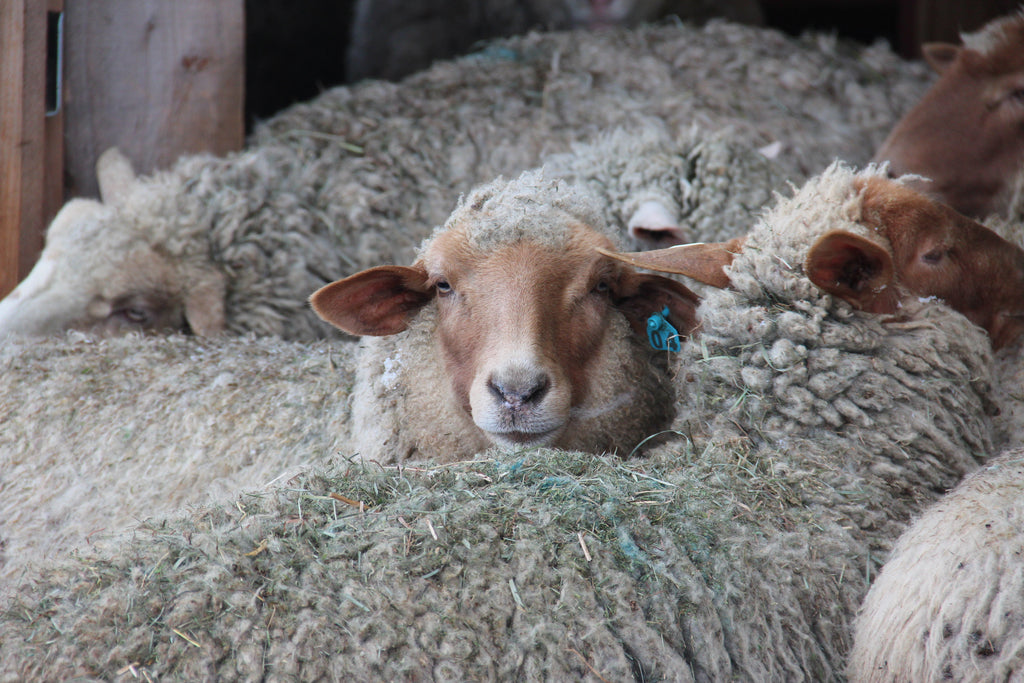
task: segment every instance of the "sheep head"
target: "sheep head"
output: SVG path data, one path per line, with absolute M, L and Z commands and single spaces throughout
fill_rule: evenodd
M 670 321 L 683 335 L 695 329 L 698 299 L 688 288 L 664 276 L 643 274 L 597 251 L 613 248 L 609 238 L 580 222 L 568 222 L 568 238 L 557 247 L 521 238 L 496 248 L 474 246 L 460 224 L 436 235 L 413 266 L 383 266 L 366 270 L 321 288 L 311 298 L 312 307 L 326 321 L 356 336 L 400 334 L 424 305 L 436 306 L 436 340 L 455 403 L 492 442 L 503 445 L 565 445 L 564 436 L 602 372 L 625 373 L 617 362 L 609 329 L 613 316 L 625 317 L 634 334 L 646 336 L 647 317 L 668 308 Z
M 941 300 L 987 331 L 995 349 L 1013 342 L 1024 330 L 1024 251 L 982 225 L 910 188 L 905 182 L 888 179 L 876 174 L 869 174 L 853 180 L 853 191 L 860 193 L 859 213 L 856 222 L 868 230 L 826 229 L 809 248 L 802 270 L 815 285 L 862 311 L 896 316 L 908 298 L 933 298 Z M 744 237 L 718 244 L 683 245 L 661 250 L 620 255 L 634 266 L 682 274 L 721 288 L 729 284 L 728 266 L 743 247 Z
M 964 45 L 934 43 L 923 46 L 924 57 L 939 74 L 938 80 L 922 98 L 896 125 L 876 153 L 874 161 L 889 163 L 894 175 L 913 173 L 923 177 L 915 182 L 918 189 L 946 202 L 966 215 L 978 218 L 1007 209 L 1010 187 L 1024 160 L 1024 13 L 1019 13 L 994 21 L 975 34 L 964 35 Z
M 45 248 L 30 274 L 0 303 L 0 338 L 7 334 L 40 335 L 71 329 L 86 330 L 104 335 L 122 334 L 131 331 L 161 332 L 190 330 L 201 335 L 214 335 L 224 330 L 224 276 L 205 265 L 194 265 L 180 259 L 172 259 L 150 244 L 145 236 L 126 228 L 120 205 L 135 179 L 129 164 L 116 150 L 108 150 L 97 163 L 103 200 L 73 199 L 62 208 L 48 228 Z

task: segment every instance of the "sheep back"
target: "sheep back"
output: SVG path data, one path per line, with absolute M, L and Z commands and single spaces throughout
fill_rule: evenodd
M 254 488 L 294 472 L 301 465 L 330 458 L 344 446 L 348 428 L 348 396 L 352 389 L 354 344 L 300 346 L 278 340 L 248 337 L 204 340 L 179 336 L 161 338 L 135 336 L 101 341 L 74 333 L 44 340 L 10 341 L 0 347 L 0 544 L 0 577 L 16 575 L 32 562 L 63 555 L 112 538 L 136 520 L 223 496 L 240 488 Z
M 1024 548 L 1024 451 L 1017 449 L 1001 455 L 973 474 L 928 510 L 901 537 L 869 593 L 859 615 L 849 671 L 851 681 L 975 681 L 1014 680 L 1024 669 Z

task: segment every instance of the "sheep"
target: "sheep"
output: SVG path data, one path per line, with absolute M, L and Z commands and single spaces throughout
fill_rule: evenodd
M 846 538 L 826 534 L 838 556 L 814 558 L 830 563 L 836 584 L 807 593 L 790 584 L 787 574 L 796 563 L 789 557 L 758 566 L 763 587 L 737 589 L 722 622 L 765 623 L 764 604 L 749 597 L 760 594 L 797 609 L 786 617 L 787 626 L 809 637 L 796 643 L 770 628 L 744 634 L 730 660 L 760 662 L 758 670 L 722 669 L 723 676 L 741 674 L 744 678 L 794 680 L 799 674 L 787 669 L 787 658 L 800 662 L 797 668 L 814 680 L 841 677 L 856 610 L 868 588 L 871 573 L 913 516 L 985 461 L 992 449 L 989 345 L 1011 343 L 1021 332 L 1018 316 L 1024 303 L 1024 252 L 953 211 L 885 177 L 883 168 L 856 174 L 835 166 L 768 213 L 743 242 L 722 258 L 730 289 L 709 291 L 700 309 L 701 331 L 687 347 L 694 369 L 679 373 L 680 402 L 690 395 L 693 407 L 678 414 L 673 430 L 754 444 L 771 456 L 765 470 L 777 476 L 798 477 L 809 469 L 828 468 L 811 480 L 822 486 L 823 528 L 834 520 Z M 627 256 L 631 264 L 664 267 L 655 251 Z M 687 247 L 676 247 L 678 271 L 687 271 Z M 990 343 L 979 346 L 976 323 L 987 327 Z M 975 297 L 987 298 L 985 311 L 974 310 Z M 759 647 L 775 653 L 775 659 L 758 658 Z M 830 605 L 827 614 L 814 613 L 819 605 Z M 748 461 L 763 464 L 756 449 Z M 937 245 L 945 249 L 936 260 Z
M 675 280 L 658 275 L 642 274 L 596 251 L 616 247 L 617 231 L 605 225 L 597 202 L 581 187 L 533 170 L 510 181 L 498 178 L 465 196 L 445 224 L 426 242 L 413 266 L 379 266 L 321 287 L 309 300 L 319 316 L 347 333 L 370 336 L 361 346 L 353 404 L 354 445 L 363 457 L 383 461 L 422 459 L 443 462 L 467 458 L 491 444 L 520 447 L 545 445 L 591 452 L 618 451 L 626 453 L 671 420 L 673 402 L 664 347 L 649 339 L 648 324 L 652 316 L 671 325 L 674 334 L 687 335 L 696 327 L 697 295 Z
M 631 239 L 626 243 L 647 246 L 728 239 L 746 230 L 764 206 L 770 203 L 774 191 L 783 189 L 791 179 L 779 166 L 760 154 L 753 154 L 745 147 L 730 143 L 728 130 L 708 135 L 695 127 L 674 138 L 663 126 L 652 123 L 635 130 L 617 130 L 599 136 L 593 144 L 574 144 L 569 152 L 545 157 L 543 167 L 547 173 L 587 187 L 603 204 L 604 217 L 608 224 L 623 227 Z
M 331 348 L 247 337 L 234 341 L 173 336 L 165 343 L 133 336 L 122 342 L 97 342 L 92 337 L 13 343 L 0 351 L 0 417 L 6 425 L 0 441 L 0 533 L 8 558 L 0 558 L 0 576 L 21 571 L 28 563 L 119 532 L 140 515 L 161 513 L 270 480 L 299 464 L 313 464 L 338 453 L 384 461 L 415 458 L 442 462 L 468 458 L 493 443 L 520 446 L 551 444 L 595 452 L 618 450 L 623 456 L 671 420 L 673 402 L 666 355 L 649 346 L 646 318 L 661 311 L 684 334 L 695 326 L 696 295 L 672 279 L 639 273 L 595 252 L 593 246 L 611 247 L 617 234 L 601 221 L 601 203 L 577 186 L 534 172 L 513 181 L 495 181 L 470 193 L 442 229 L 424 247 L 422 258 L 411 267 L 375 267 L 327 287 L 312 298 L 317 311 L 356 334 L 395 334 L 379 343 L 342 342 Z M 442 276 L 458 293 L 437 292 Z
M 1020 602 L 1024 593 L 1024 508 L 1024 451 L 1018 448 L 1003 453 L 972 474 L 928 510 L 903 534 L 868 594 L 858 618 L 849 669 L 850 681 L 978 681 L 1017 680 L 1024 671 L 1024 611 Z
M 798 181 L 838 156 L 857 163 L 925 86 L 923 69 L 900 60 L 885 47 L 855 48 L 826 37 L 788 38 L 774 31 L 714 22 L 701 29 L 681 25 L 595 32 L 531 35 L 491 43 L 485 52 L 437 65 L 398 84 L 373 81 L 336 88 L 259 124 L 245 151 L 222 158 L 185 157 L 169 170 L 138 181 L 116 156 L 103 158 L 101 202 L 80 198 L 68 204 L 50 227 L 47 246 L 35 270 L 0 305 L 0 333 L 47 333 L 69 327 L 120 329 L 187 328 L 200 335 L 254 333 L 292 339 L 314 339 L 337 334 L 303 304 L 308 293 L 338 277 L 384 262 L 407 263 L 421 240 L 450 213 L 457 195 L 499 175 L 510 177 L 617 127 L 632 132 L 659 118 L 687 156 L 695 150 L 687 133 L 694 124 L 709 137 L 727 130 L 730 143 L 749 152 L 723 153 L 737 160 L 765 149 L 783 176 Z M 742 163 L 731 177 L 740 206 L 751 194 L 738 188 L 746 177 Z M 751 183 L 765 180 L 761 158 L 754 158 Z M 609 197 L 640 195 L 640 190 L 610 187 Z M 704 215 L 681 195 L 671 200 L 698 216 Z M 716 185 L 692 176 L 679 188 Z M 683 218 L 691 240 L 704 240 Z M 700 195 L 718 209 L 722 200 Z
M 671 15 L 690 21 L 704 21 L 715 16 L 752 24 L 763 24 L 763 14 L 756 0 L 734 0 L 712 3 L 702 0 L 616 0 L 612 2 L 585 0 L 538 1 L 490 0 L 483 2 L 438 2 L 434 0 L 395 2 L 361 0 L 355 5 L 349 43 L 346 53 L 346 77 L 349 82 L 371 77 L 395 80 L 429 66 L 431 62 L 465 52 L 481 40 L 524 33 L 529 29 L 562 30 L 580 27 L 599 29 L 651 21 Z
M 0 348 L 0 544 L 0 583 L 20 573 L 30 562 L 65 554 L 72 548 L 110 538 L 145 516 L 162 514 L 290 477 L 301 467 L 325 461 L 348 446 L 349 398 L 354 384 L 355 344 L 293 343 L 267 338 L 240 337 L 208 340 L 177 335 L 164 338 L 133 335 L 108 340 L 72 333 L 39 340 L 12 340 Z
M 881 247 L 935 218 L 934 210 L 893 212 L 910 199 L 879 172 L 858 174 L 836 165 L 775 206 L 760 219 L 727 269 L 731 289 L 709 294 L 701 308 L 702 332 L 683 344 L 676 383 L 692 403 L 674 422 L 676 438 L 632 459 L 544 447 L 520 450 L 493 448 L 471 460 L 448 464 L 342 462 L 302 474 L 283 487 L 147 522 L 127 542 L 56 563 L 4 591 L 0 623 L 0 681 L 113 675 L 125 670 L 153 678 L 433 679 L 456 680 L 842 680 L 854 612 L 866 593 L 871 573 L 914 513 L 990 454 L 989 391 L 990 340 L 983 329 L 940 301 L 900 292 L 901 316 L 858 310 L 833 283 L 825 292 L 806 275 L 857 253 L 830 239 L 815 248 L 816 239 L 839 227 Z M 992 261 L 979 259 L 971 276 L 983 280 Z M 810 258 L 836 246 L 835 259 Z M 894 260 L 897 276 L 909 265 Z
M 940 76 L 918 103 L 903 116 L 875 154 L 874 161 L 887 161 L 895 174 L 913 173 L 922 176 L 916 187 L 970 216 L 978 218 L 1005 213 L 1017 189 L 1015 179 L 1024 160 L 1024 138 L 1020 131 L 1024 117 L 1020 104 L 1024 74 L 1024 11 L 994 20 L 976 32 L 961 35 L 962 45 L 934 43 L 924 45 L 922 51 L 927 61 Z

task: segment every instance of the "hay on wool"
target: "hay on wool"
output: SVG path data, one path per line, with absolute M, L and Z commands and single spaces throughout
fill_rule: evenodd
M 748 633 L 766 657 L 775 639 L 817 613 L 819 619 L 841 608 L 830 597 L 869 562 L 867 548 L 844 546 L 843 517 L 807 500 L 824 493 L 813 468 L 782 478 L 773 469 L 793 459 L 783 452 L 753 458 L 741 448 L 703 462 L 685 446 L 664 459 L 624 462 L 617 458 L 551 450 L 501 455 L 445 466 L 395 467 L 355 464 L 303 475 L 275 491 L 242 495 L 232 504 L 198 507 L 189 515 L 144 523 L 126 545 L 85 553 L 52 569 L 10 595 L 0 615 L 1 679 L 82 676 L 112 677 L 129 665 L 152 678 L 287 676 L 299 678 L 439 678 L 445 680 L 529 678 L 701 680 L 765 675 L 755 661 L 731 662 L 721 642 L 736 637 L 736 625 L 723 618 L 720 603 L 745 604 L 766 631 Z M 780 586 L 820 598 L 803 605 L 775 598 Z M 823 662 L 806 678 L 828 679 Z M 364 511 L 338 501 L 335 494 L 363 503 Z M 850 491 L 851 500 L 870 494 Z

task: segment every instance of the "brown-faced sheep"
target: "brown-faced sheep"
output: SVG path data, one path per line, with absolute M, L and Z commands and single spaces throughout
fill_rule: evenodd
M 311 299 L 314 310 L 327 321 L 351 334 L 376 336 L 363 343 L 353 410 L 355 446 L 363 457 L 386 461 L 414 458 L 444 461 L 468 457 L 492 443 L 509 446 L 550 446 L 594 452 L 615 451 L 625 454 L 672 419 L 674 402 L 664 349 L 654 350 L 648 336 L 648 318 L 661 315 L 683 336 L 696 327 L 697 297 L 681 284 L 664 276 L 643 274 L 597 251 L 615 247 L 618 231 L 605 225 L 597 202 L 581 188 L 534 171 L 511 181 L 499 180 L 476 189 L 463 200 L 442 229 L 427 242 L 413 266 L 379 266 L 318 289 Z
M 258 125 L 247 150 L 225 158 L 189 157 L 124 191 L 105 192 L 106 203 L 77 199 L 54 223 L 38 270 L 0 304 L 0 334 L 41 332 L 68 327 L 188 328 L 200 334 L 252 332 L 292 339 L 312 339 L 336 333 L 304 305 L 308 293 L 338 277 L 384 262 L 409 263 L 419 242 L 450 213 L 457 195 L 499 175 L 513 177 L 550 155 L 568 152 L 572 144 L 617 128 L 635 131 L 653 118 L 662 120 L 684 162 L 671 165 L 686 172 L 667 199 L 698 218 L 709 214 L 692 205 L 695 198 L 723 207 L 713 192 L 685 195 L 692 187 L 721 188 L 717 176 L 707 183 L 691 174 L 723 168 L 688 161 L 698 151 L 687 132 L 696 124 L 708 137 L 728 130 L 728 142 L 747 153 L 730 155 L 728 193 L 749 213 L 747 186 L 764 182 L 763 160 L 754 150 L 764 147 L 783 174 L 796 181 L 839 157 L 858 163 L 925 87 L 924 69 L 900 60 L 885 47 L 860 48 L 820 36 L 794 39 L 763 29 L 714 22 L 701 29 L 683 25 L 594 32 L 530 35 L 493 43 L 486 52 L 437 65 L 398 84 L 373 81 L 334 89 Z M 621 193 L 614 176 L 608 189 L 611 199 L 640 197 L 637 187 Z M 659 181 L 652 194 L 664 196 L 667 187 Z M 687 240 L 708 239 L 692 228 Z
M 916 174 L 923 177 L 914 184 L 918 188 L 970 216 L 983 218 L 992 213 L 1005 213 L 1016 189 L 1015 181 L 1024 160 L 1024 11 L 991 22 L 977 32 L 963 35 L 961 45 L 939 43 L 927 44 L 922 48 L 926 60 L 940 76 L 936 83 L 895 126 L 874 157 L 876 161 L 888 161 L 894 174 Z
M 1018 680 L 1024 673 L 1024 451 L 1016 448 L 992 460 L 925 512 L 901 537 L 869 593 L 859 615 L 849 669 L 850 680 L 858 683 L 910 681 L 925 683 L 944 681 L 981 682 Z
M 302 477 L 275 492 L 140 526 L 130 543 L 48 568 L 7 591 L 0 612 L 0 679 L 115 677 L 122 670 L 152 677 L 290 677 L 298 679 L 623 680 L 627 679 L 842 681 L 854 612 L 866 593 L 872 573 L 909 518 L 989 454 L 989 340 L 983 330 L 939 300 L 903 293 L 899 316 L 863 311 L 812 283 L 804 271 L 816 240 L 838 227 L 887 247 L 894 235 L 876 232 L 887 192 L 844 168 L 834 168 L 765 214 L 728 268 L 731 289 L 709 294 L 702 307 L 703 333 L 684 343 L 678 385 L 694 404 L 673 425 L 689 437 L 656 447 L 644 460 L 542 448 L 441 466 L 382 467 L 364 462 Z M 858 254 L 840 247 L 828 265 Z M 935 216 L 909 212 L 910 225 Z
M 702 329 L 682 351 L 690 354 L 692 368 L 678 375 L 681 411 L 673 429 L 693 435 L 698 447 L 735 440 L 750 445 L 749 461 L 771 473 L 824 486 L 820 496 L 811 489 L 780 508 L 823 506 L 815 519 L 819 532 L 804 526 L 777 529 L 766 544 L 788 551 L 763 557 L 747 586 L 738 583 L 719 608 L 721 624 L 737 633 L 728 663 L 716 675 L 775 680 L 841 679 L 851 641 L 854 616 L 873 574 L 911 518 L 983 462 L 991 452 L 989 344 L 1006 342 L 1021 331 L 1019 316 L 1024 309 L 1024 252 L 942 205 L 873 170 L 855 174 L 837 166 L 767 213 L 742 244 L 732 243 L 722 260 L 730 289 L 709 291 L 699 311 Z M 664 269 L 664 259 L 675 254 L 680 273 L 690 269 L 687 246 L 629 256 L 630 262 Z M 796 558 L 809 556 L 831 568 L 823 574 L 808 574 Z M 968 317 L 989 328 L 993 341 L 980 344 L 980 330 Z M 789 633 L 814 634 L 805 639 L 790 638 Z M 707 246 L 695 251 L 706 258 Z M 777 621 L 779 603 L 785 616 Z

